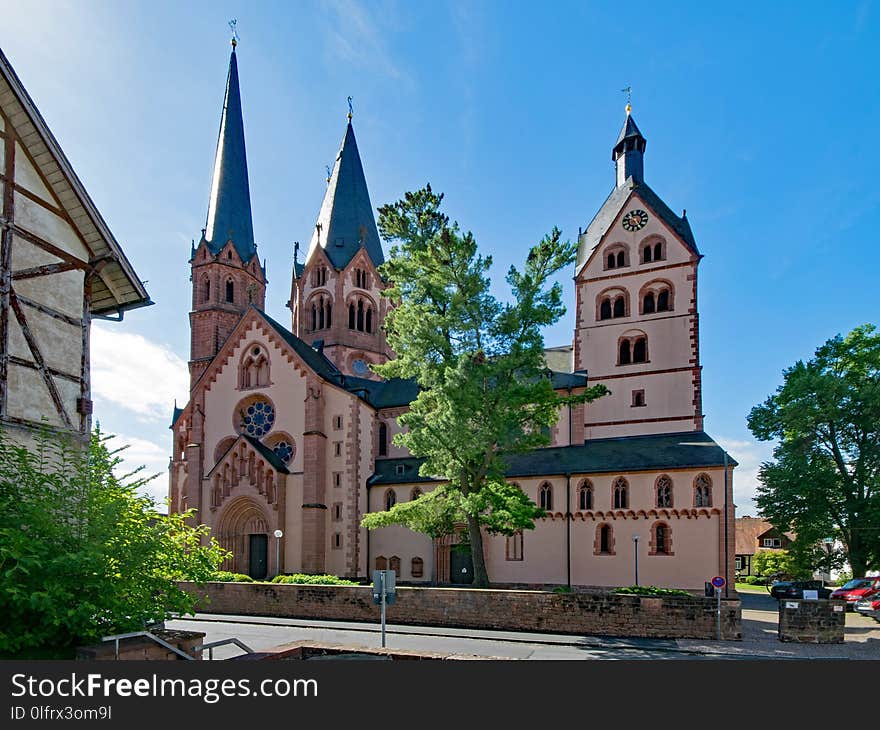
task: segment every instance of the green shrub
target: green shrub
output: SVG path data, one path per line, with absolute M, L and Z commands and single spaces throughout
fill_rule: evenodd
M 120 477 L 119 449 L 109 449 L 108 438 L 96 428 L 88 444 L 78 445 L 65 437 L 47 432 L 39 434 L 32 449 L 18 444 L 0 432 L 0 654 L 4 656 L 69 656 L 69 647 L 94 642 L 107 635 L 139 631 L 174 614 L 194 613 L 195 599 L 176 584 L 180 580 L 206 583 L 230 553 L 208 538 L 208 527 L 191 527 L 192 512 L 161 516 L 152 498 L 138 492 L 150 480 L 135 473 Z
M 760 576 L 750 575 L 743 578 L 741 582 L 751 585 L 766 585 L 766 578 Z
M 571 587 L 566 585 L 566 586 L 561 585 L 557 586 L 553 589 L 553 593 L 563 594 L 574 593 Z
M 212 581 L 219 582 L 230 582 L 251 583 L 255 582 L 253 578 L 245 574 L 231 572 L 229 571 L 217 571 L 212 578 Z
M 272 583 L 289 584 L 330 585 L 358 585 L 357 582 L 345 579 L 332 575 L 317 575 L 294 574 L 290 575 L 279 575 L 274 577 L 271 581 Z
M 692 596 L 688 591 L 677 589 L 669 589 L 652 586 L 631 586 L 627 587 L 622 587 L 614 589 L 611 593 L 620 594 L 636 595 L 647 596 Z

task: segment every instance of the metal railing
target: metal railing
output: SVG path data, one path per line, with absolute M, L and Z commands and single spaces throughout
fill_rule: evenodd
M 149 639 L 172 652 L 187 660 L 194 660 L 194 657 L 167 642 L 148 631 L 140 631 L 102 637 L 102 641 L 114 641 L 115 647 L 115 659 L 119 660 L 119 644 L 120 640 L 129 638 L 144 637 Z
M 213 649 L 222 646 L 232 644 L 236 645 L 248 654 L 254 653 L 254 650 L 252 649 L 237 638 L 229 638 L 212 642 L 194 647 L 194 652 L 202 651 L 206 649 L 208 650 L 209 660 L 213 660 Z

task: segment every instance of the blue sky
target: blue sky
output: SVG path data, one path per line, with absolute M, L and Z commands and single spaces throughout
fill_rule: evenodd
M 104 428 L 131 445 L 128 460 L 164 472 L 171 439 L 167 427 L 173 398 L 186 399 L 190 244 L 203 225 L 229 52 L 227 20 L 238 18 L 239 58 L 256 238 L 269 267 L 268 313 L 286 322 L 293 240 L 307 244 L 323 194 L 325 172 L 343 135 L 348 94 L 354 97 L 355 125 L 374 208 L 428 182 L 446 194 L 448 209 L 494 258 L 499 277 L 555 224 L 571 239 L 589 221 L 614 184 L 610 150 L 623 121 L 623 86 L 632 85 L 634 116 L 648 140 L 645 178 L 674 210 L 686 209 L 702 254 L 699 295 L 705 427 L 741 461 L 735 492 L 740 514 L 755 513 L 750 501 L 757 465 L 771 450 L 750 437 L 744 418 L 780 383 L 782 370 L 832 336 L 878 318 L 877 276 L 878 236 L 880 93 L 874 49 L 880 18 L 876 2 L 747 3 L 719 8 L 707 3 L 465 2 L 454 3 L 364 2 L 79 2 L 0 0 L 0 43 L 152 295 L 156 306 L 127 314 L 123 325 L 96 324 L 93 352 L 96 412 Z M 546 336 L 548 345 L 571 341 L 574 307 Z M 573 306 L 573 286 L 568 275 L 561 280 Z M 152 490 L 164 497 L 165 473 Z

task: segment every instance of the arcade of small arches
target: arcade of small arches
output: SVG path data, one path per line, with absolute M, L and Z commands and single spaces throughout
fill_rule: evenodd
M 275 470 L 249 445 L 243 442 L 223 456 L 222 462 L 215 465 L 211 479 L 210 506 L 212 511 L 220 507 L 236 488 L 244 484 L 256 489 L 257 493 L 263 496 L 265 502 L 277 510 L 278 506 L 278 489 Z
M 395 555 L 388 558 L 381 555 L 375 558 L 374 564 L 376 570 L 389 570 L 394 571 L 397 578 L 401 577 L 401 561 L 400 557 Z M 420 556 L 416 556 L 411 559 L 410 568 L 410 574 L 412 578 L 421 578 L 424 574 L 424 561 Z
M 625 334 L 618 339 L 618 365 L 623 365 L 645 363 L 649 362 L 648 355 L 648 344 L 647 335 L 641 331 L 633 331 Z
M 654 235 L 641 242 L 638 247 L 640 264 L 648 264 L 666 260 L 666 241 L 661 237 Z M 624 268 L 630 266 L 630 250 L 628 245 L 620 242 L 610 244 L 603 252 L 603 266 L 605 270 Z
M 332 325 L 332 304 L 330 294 L 319 293 L 312 296 L 306 307 L 306 312 L 309 319 L 308 323 L 310 331 L 317 331 L 330 328 Z
M 670 282 L 663 280 L 655 280 L 644 285 L 639 292 L 639 315 L 645 315 L 673 311 L 673 296 L 674 288 Z M 603 291 L 596 297 L 596 317 L 597 321 L 628 317 L 631 315 L 628 291 L 622 287 L 614 287 Z
M 376 310 L 375 305 L 372 300 L 362 295 L 355 295 L 349 299 L 348 306 L 348 329 L 371 334 L 375 332 L 376 318 Z
M 238 379 L 239 389 L 247 389 L 268 386 L 270 382 L 270 363 L 265 348 L 258 344 L 253 344 L 246 347 L 239 363 Z

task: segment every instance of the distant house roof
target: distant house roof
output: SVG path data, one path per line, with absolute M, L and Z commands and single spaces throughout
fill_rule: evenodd
M 106 262 L 91 282 L 91 313 L 102 316 L 120 314 L 127 310 L 152 304 L 144 285 L 138 277 L 42 116 L 6 57 L 0 49 L 0 104 L 22 144 L 69 217 L 70 221 L 90 250 L 92 263 Z
M 735 519 L 735 550 L 737 555 L 754 555 L 760 547 L 759 541 L 767 532 L 773 532 L 777 536 L 784 536 L 790 540 L 796 539 L 793 532 L 784 533 L 778 530 L 769 522 L 757 517 L 746 516 Z
M 637 436 L 591 440 L 579 445 L 543 448 L 507 457 L 507 478 L 516 477 L 611 473 L 678 468 L 709 468 L 723 465 L 725 451 L 704 432 L 685 432 L 681 433 Z M 418 471 L 423 460 L 411 457 L 401 458 L 377 459 L 374 473 L 368 480 L 368 484 L 395 484 L 436 481 L 430 477 L 419 476 Z M 728 456 L 729 466 L 736 466 L 737 462 Z

